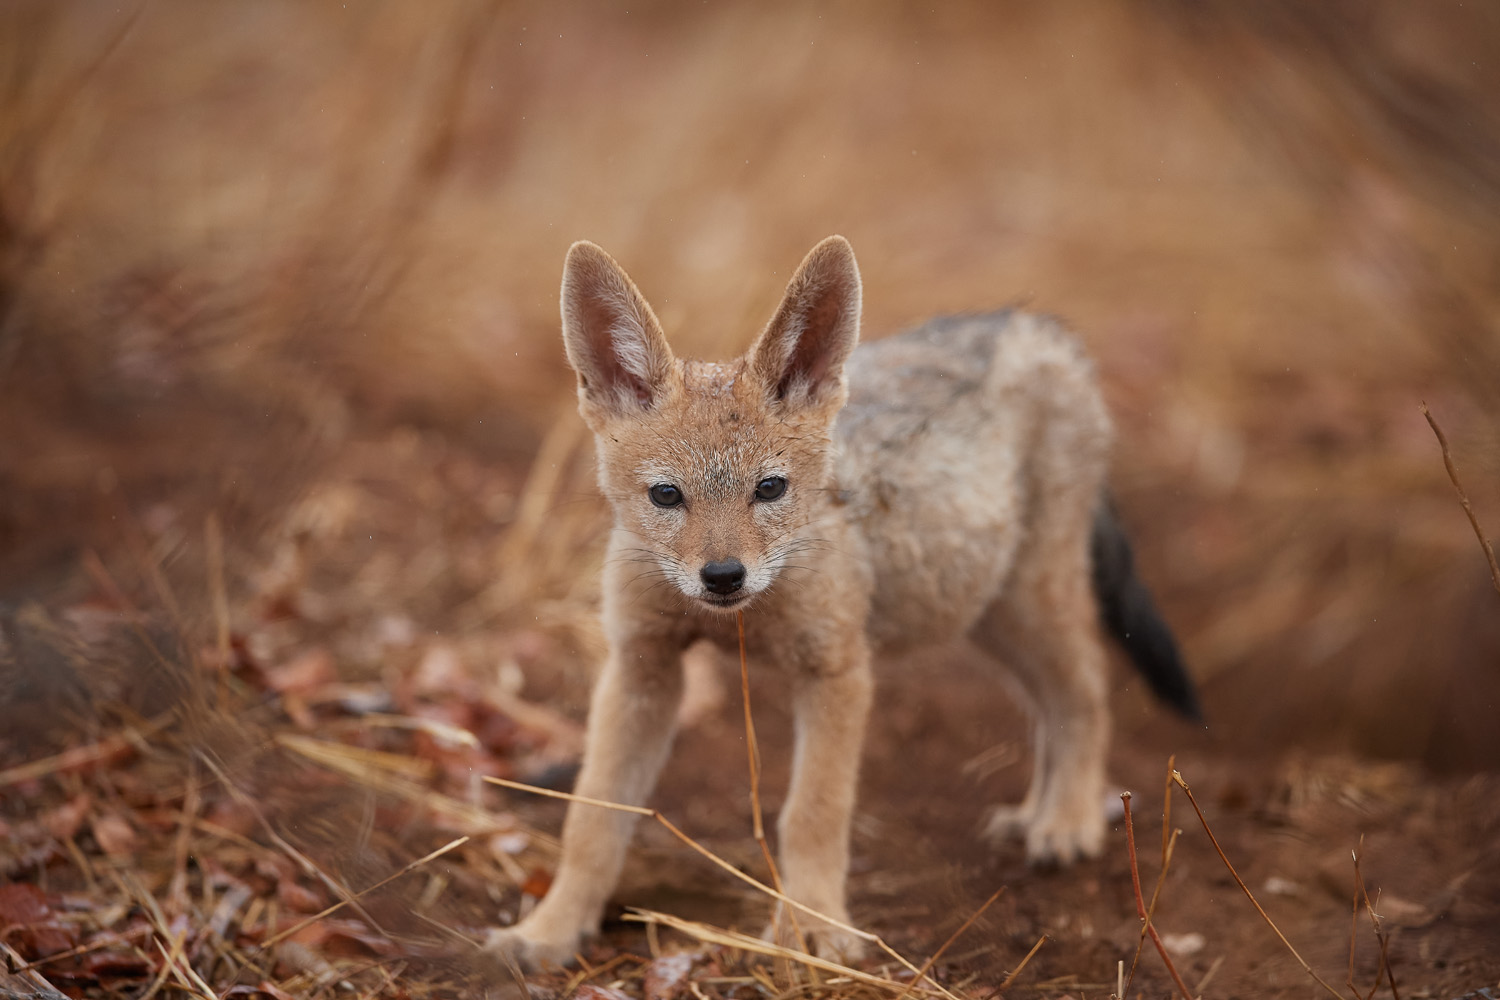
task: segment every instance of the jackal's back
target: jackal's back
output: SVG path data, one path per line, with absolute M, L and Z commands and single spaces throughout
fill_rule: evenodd
M 862 345 L 848 363 L 850 398 L 835 427 L 840 450 L 835 470 L 841 497 L 876 573 L 870 632 L 882 645 L 893 646 L 964 633 L 1005 587 L 1018 551 L 1027 543 L 1030 511 L 1059 486 L 1057 475 L 1037 476 L 1034 467 L 1040 446 L 1066 443 L 1064 488 L 1097 495 L 1103 483 L 1110 430 L 1090 364 L 1075 341 L 1053 320 L 1008 310 L 1001 313 L 939 319 L 899 336 Z

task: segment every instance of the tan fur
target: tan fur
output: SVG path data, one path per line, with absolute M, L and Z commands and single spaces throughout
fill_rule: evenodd
M 795 716 L 794 775 L 779 821 L 780 868 L 789 896 L 847 924 L 844 891 L 859 759 L 872 687 L 870 652 L 967 636 L 1005 663 L 1036 717 L 1035 772 L 1024 802 L 992 811 L 987 830 L 992 837 L 1022 836 L 1032 859 L 1064 861 L 1099 852 L 1103 835 L 1104 761 L 1109 729 L 1104 663 L 1090 581 L 1089 532 L 1103 485 L 1110 429 L 1088 361 L 1052 321 L 1016 314 L 944 320 L 856 351 L 861 289 L 852 250 L 840 236 L 816 246 L 793 276 L 781 307 L 746 355 L 725 365 L 675 359 L 646 300 L 612 258 L 591 243 L 574 244 L 565 265 L 562 306 L 567 357 L 579 375 L 580 412 L 597 437 L 600 484 L 616 516 L 603 581 L 603 615 L 610 653 L 594 691 L 578 794 L 631 805 L 645 802 L 668 752 L 682 689 L 682 653 L 696 641 L 734 646 L 736 610 L 743 610 L 749 650 L 758 663 L 783 669 Z M 488 946 L 526 964 L 569 961 L 582 935 L 594 932 L 621 869 L 635 816 L 574 803 L 564 824 L 562 861 L 550 892 L 524 922 L 493 933 Z M 848 958 L 859 954 L 857 938 L 801 919 L 818 952 Z M 713 595 L 699 570 L 735 558 L 745 567 L 741 591 Z M 657 483 L 677 486 L 684 502 L 664 509 L 647 492 Z M 786 479 L 784 495 L 758 500 L 757 485 L 769 477 Z

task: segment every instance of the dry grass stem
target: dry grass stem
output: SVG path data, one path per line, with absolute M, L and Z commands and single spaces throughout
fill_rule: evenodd
M 1131 963 L 1129 975 L 1119 996 L 1124 997 L 1134 979 L 1147 935 L 1147 928 L 1153 925 L 1157 905 L 1166 879 L 1179 830 L 1172 828 L 1171 823 L 1172 775 L 1175 769 L 1175 755 L 1170 755 L 1166 772 L 1163 805 L 1163 832 L 1162 855 L 1159 873 L 1142 927 L 1136 950 Z
M 1002 993 L 1011 985 L 1046 941 L 1048 936 L 1044 932 L 1013 971 L 1009 973 L 998 989 Z
M 1208 969 L 1200 979 L 1196 987 L 1196 993 L 1201 997 L 1209 984 L 1226 960 L 1226 956 L 1221 954 L 1211 963 Z
M 409 863 L 401 869 L 367 888 L 354 893 L 350 897 L 336 902 L 323 910 L 268 938 L 262 944 L 260 948 L 264 949 L 314 923 L 326 917 L 363 896 L 380 888 L 468 842 L 469 836 L 462 836 L 420 858 Z
M 790 897 L 744 872 L 697 842 L 655 809 L 610 802 L 539 787 L 493 776 L 485 776 L 483 780 L 490 783 L 548 797 L 652 817 L 687 846 L 723 870 L 776 900 L 809 916 L 874 944 L 914 975 L 920 975 L 917 966 L 890 946 L 877 935 L 860 929 L 824 914 Z M 952 994 L 938 985 L 938 990 L 945 996 L 952 998 Z M 789 954 L 798 954 L 788 949 L 782 949 Z
M 1006 886 L 1002 885 L 962 923 L 922 966 L 919 973 L 901 996 L 905 997 L 911 990 L 917 986 L 942 956 L 957 940 L 1006 890 Z
M 1445 434 L 1424 402 L 1421 402 L 1420 409 L 1437 438 L 1445 466 L 1450 480 L 1458 496 L 1463 509 L 1487 559 L 1494 587 L 1500 594 L 1500 565 L 1497 561 L 1493 546 L 1485 535 L 1473 510 L 1465 491 L 1460 483 Z
M 1141 892 L 1130 802 L 1132 797 L 1128 791 L 1121 794 L 1123 805 L 1132 885 L 1139 916 L 1143 923 L 1142 931 L 1150 937 L 1171 976 L 1185 1000 L 1192 1000 L 1194 995 L 1185 984 L 1170 957 L 1152 921 Z
M 65 1000 L 66 995 L 57 990 L 40 972 L 35 971 L 35 967 L 42 962 L 24 963 L 18 953 L 14 951 L 8 943 L 0 940 L 0 955 L 4 956 L 7 971 L 10 975 L 22 978 L 24 983 L 31 988 L 28 992 L 37 1000 Z M 0 984 L 7 993 L 13 984 L 4 981 L 4 977 L 0 975 Z M 13 994 L 18 997 L 26 995 L 17 991 Z
M 24 964 L 10 964 L 14 962 L 19 962 L 19 958 L 11 959 L 11 953 L 7 953 L 8 973 L 19 974 L 54 963 L 115 946 L 147 935 L 152 932 L 152 928 L 145 926 L 139 926 L 116 936 L 80 945 L 70 949 L 46 955 Z
M 191 995 L 203 997 L 207 1000 L 217 1000 L 217 994 L 202 978 L 187 960 L 183 953 L 188 935 L 184 932 L 172 938 L 172 948 L 168 950 L 159 939 L 156 944 L 164 959 L 163 973 L 169 974 L 178 980 L 176 988 Z
M 175 912 L 182 912 L 190 905 L 187 897 L 188 889 L 188 861 L 191 851 L 193 826 L 200 808 L 199 782 L 195 763 L 190 760 L 188 777 L 185 782 L 183 803 L 174 851 L 173 871 L 167 894 L 169 904 Z
M 497 820 L 495 815 L 471 803 L 454 798 L 420 783 L 432 774 L 432 763 L 397 754 L 313 739 L 299 734 L 282 733 L 273 738 L 276 744 L 317 764 L 344 775 L 366 786 L 399 798 L 421 807 L 455 825 L 464 832 L 473 835 L 518 829 L 518 824 L 511 819 Z
M 0 771 L 0 788 L 11 786 L 21 782 L 113 761 L 118 757 L 132 751 L 140 741 L 156 733 L 172 722 L 176 715 L 175 711 L 170 711 L 123 732 L 94 743 L 79 747 Z
M 371 915 L 359 905 L 348 888 L 330 876 L 301 851 L 281 836 L 255 800 L 232 782 L 222 768 L 208 754 L 200 752 L 196 756 L 214 773 L 229 795 L 252 815 L 273 844 L 296 863 L 303 871 L 327 887 L 333 895 L 350 903 L 372 930 L 385 937 L 391 937 Z
M 641 956 L 626 952 L 621 952 L 598 966 L 589 966 L 580 956 L 578 960 L 580 968 L 569 980 L 560 992 L 564 996 L 571 996 L 579 985 L 602 976 L 613 971 L 627 962 L 635 962 L 638 966 L 646 963 Z
M 1371 903 L 1361 869 L 1361 852 L 1364 840 L 1361 836 L 1360 848 L 1353 852 L 1353 862 L 1355 881 L 1355 924 L 1357 920 L 1358 907 L 1362 901 L 1379 946 L 1379 955 L 1375 981 L 1364 1000 L 1372 1000 L 1379 987 L 1381 975 L 1383 972 L 1392 991 L 1393 1000 L 1401 1000 L 1389 956 L 1389 937 Z M 1353 982 L 1353 954 L 1354 936 L 1351 928 L 1350 987 L 1358 996 L 1358 991 Z
M 227 705 L 227 686 L 231 655 L 231 634 L 225 572 L 224 551 L 222 528 L 217 514 L 211 511 L 205 519 L 204 528 L 205 556 L 209 589 L 215 628 L 215 641 L 219 705 Z
M 954 995 L 937 984 L 931 989 L 902 983 L 809 954 L 796 951 L 758 937 L 731 930 L 724 930 L 664 913 L 642 910 L 631 910 L 624 919 L 644 923 L 657 923 L 709 943 L 797 963 L 903 996 L 910 992 L 942 996 L 957 1000 Z
M 1267 924 L 1308 975 L 1331 996 L 1344 1000 L 1341 994 L 1316 973 L 1285 936 L 1259 903 L 1227 857 L 1212 830 L 1190 787 L 1178 772 L 1173 770 L 1173 780 L 1186 794 L 1215 850 L 1235 881 Z

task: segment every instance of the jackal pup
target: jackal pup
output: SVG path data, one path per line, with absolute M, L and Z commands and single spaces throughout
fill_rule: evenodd
M 1035 717 L 1034 774 L 1022 803 L 992 809 L 985 828 L 990 838 L 1022 837 L 1032 860 L 1063 862 L 1099 853 L 1105 829 L 1105 761 L 1110 724 L 1100 620 L 1116 635 L 1158 694 L 1191 716 L 1197 703 L 1171 637 L 1139 580 L 1104 489 L 1110 427 L 1091 368 L 1077 344 L 1052 320 L 1012 312 L 941 320 L 857 350 L 862 288 L 851 246 L 837 235 L 819 243 L 802 262 L 773 318 L 743 357 L 723 364 L 676 359 L 649 304 L 615 261 L 591 242 L 576 243 L 566 256 L 561 297 L 564 343 L 578 380 L 580 411 L 597 439 L 600 483 L 615 512 L 603 584 L 603 619 L 610 650 L 593 695 L 578 795 L 620 803 L 644 803 L 667 755 L 682 687 L 681 653 L 700 639 L 734 649 L 737 611 L 743 611 L 748 648 L 756 660 L 784 670 L 795 716 L 794 772 L 779 820 L 780 870 L 788 896 L 845 924 L 849 830 L 872 682 L 870 654 L 966 636 L 1008 668 Z M 525 964 L 569 961 L 584 934 L 593 933 L 619 876 L 636 816 L 574 802 L 564 824 L 562 857 L 552 888 L 522 923 L 492 933 L 489 947 Z M 847 932 L 799 913 L 800 926 L 820 954 L 853 958 L 862 942 Z

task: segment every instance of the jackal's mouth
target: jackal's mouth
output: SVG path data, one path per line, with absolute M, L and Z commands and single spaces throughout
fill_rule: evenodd
M 697 600 L 704 605 L 715 610 L 732 610 L 743 606 L 751 600 L 753 594 L 747 591 L 741 590 L 730 594 L 722 595 L 709 593 L 697 595 Z

